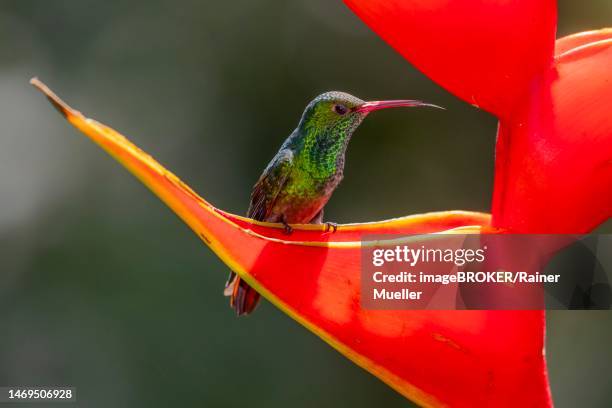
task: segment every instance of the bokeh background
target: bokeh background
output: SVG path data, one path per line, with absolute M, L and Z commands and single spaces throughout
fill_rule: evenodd
M 496 120 L 446 93 L 390 49 L 337 0 L 237 1 L 1 0 L 0 15 L 0 385 L 66 384 L 76 386 L 80 407 L 282 407 L 403 407 L 411 405 L 380 381 L 354 365 L 265 301 L 251 318 L 236 320 L 221 293 L 227 269 L 166 207 L 129 174 L 68 125 L 26 81 L 36 74 L 74 106 L 128 135 L 217 206 L 240 214 L 246 210 L 251 186 L 298 119 L 307 101 L 324 90 L 345 90 L 366 99 L 417 98 L 445 106 L 448 110 L 389 110 L 371 115 L 357 132 L 349 148 L 346 177 L 326 209 L 327 218 L 340 223 L 381 219 L 427 211 L 453 209 L 489 210 Z M 553 393 L 558 407 L 612 407 L 612 312 L 552 312 L 548 314 L 547 352 Z M 559 36 L 612 24 L 612 4 L 609 0 L 565 1 L 560 1 Z M 600 231 L 612 231 L 609 224 Z

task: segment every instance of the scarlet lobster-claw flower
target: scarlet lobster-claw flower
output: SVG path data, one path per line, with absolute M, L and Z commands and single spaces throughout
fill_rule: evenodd
M 556 26 L 556 2 L 552 0 L 485 1 L 481 0 L 345 0 L 347 4 L 378 34 L 428 76 L 459 97 L 496 115 L 500 120 L 496 152 L 495 183 L 492 211 L 493 225 L 519 232 L 564 233 L 586 233 L 609 218 L 612 211 L 612 122 L 610 110 L 612 31 L 607 29 L 578 34 L 554 41 Z
M 525 232 L 586 232 L 610 216 L 612 168 L 611 149 L 612 119 L 609 115 L 612 84 L 609 68 L 612 61 L 611 32 L 603 30 L 558 40 L 554 58 L 556 10 L 554 1 L 514 0 L 346 0 L 347 4 L 375 31 L 427 75 L 464 100 L 492 112 L 500 118 L 492 215 L 460 211 L 416 215 L 382 222 L 343 225 L 332 235 L 319 226 L 297 226 L 291 236 L 283 235 L 280 225 L 257 222 L 218 210 L 120 134 L 68 107 L 38 80 L 33 81 L 69 121 L 132 172 L 188 224 L 221 259 L 266 298 L 345 355 L 407 397 L 424 406 L 472 407 L 477 406 L 551 406 L 544 356 L 544 314 L 540 311 L 393 311 L 365 310 L 360 307 L 360 239 L 367 234 L 461 231 L 467 233 L 516 231 Z M 291 269 L 290 279 L 284 271 Z

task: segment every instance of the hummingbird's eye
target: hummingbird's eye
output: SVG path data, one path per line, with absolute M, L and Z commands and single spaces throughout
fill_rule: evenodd
M 334 104 L 333 107 L 333 111 L 338 114 L 341 115 L 343 115 L 347 113 L 348 112 L 348 108 L 345 106 L 341 104 Z

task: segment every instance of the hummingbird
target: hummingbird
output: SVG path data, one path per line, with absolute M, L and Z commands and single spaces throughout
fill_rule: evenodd
M 320 94 L 307 105 L 296 128 L 284 142 L 277 153 L 265 169 L 252 189 L 247 216 L 255 220 L 284 224 L 286 234 L 293 232 L 289 224 L 323 224 L 324 207 L 343 178 L 346 150 L 352 135 L 368 114 L 374 111 L 387 108 L 427 106 L 439 108 L 441 107 L 415 100 L 364 101 L 347 93 L 334 91 Z M 261 296 L 234 272 L 230 272 L 223 294 L 230 297 L 230 305 L 238 316 L 249 314 L 255 309 Z M 333 223 L 327 223 L 326 231 L 336 230 L 337 226 Z

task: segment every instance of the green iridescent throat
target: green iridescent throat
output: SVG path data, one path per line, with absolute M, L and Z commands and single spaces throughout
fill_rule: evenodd
M 330 179 L 339 171 L 343 171 L 344 159 L 347 146 L 354 131 L 362 120 L 361 115 L 349 114 L 340 119 L 332 110 L 330 104 L 322 103 L 316 105 L 312 111 L 306 114 L 297 131 L 302 134 L 298 137 L 302 142 L 296 153 L 295 163 L 296 169 L 302 169 L 308 176 L 320 181 Z

